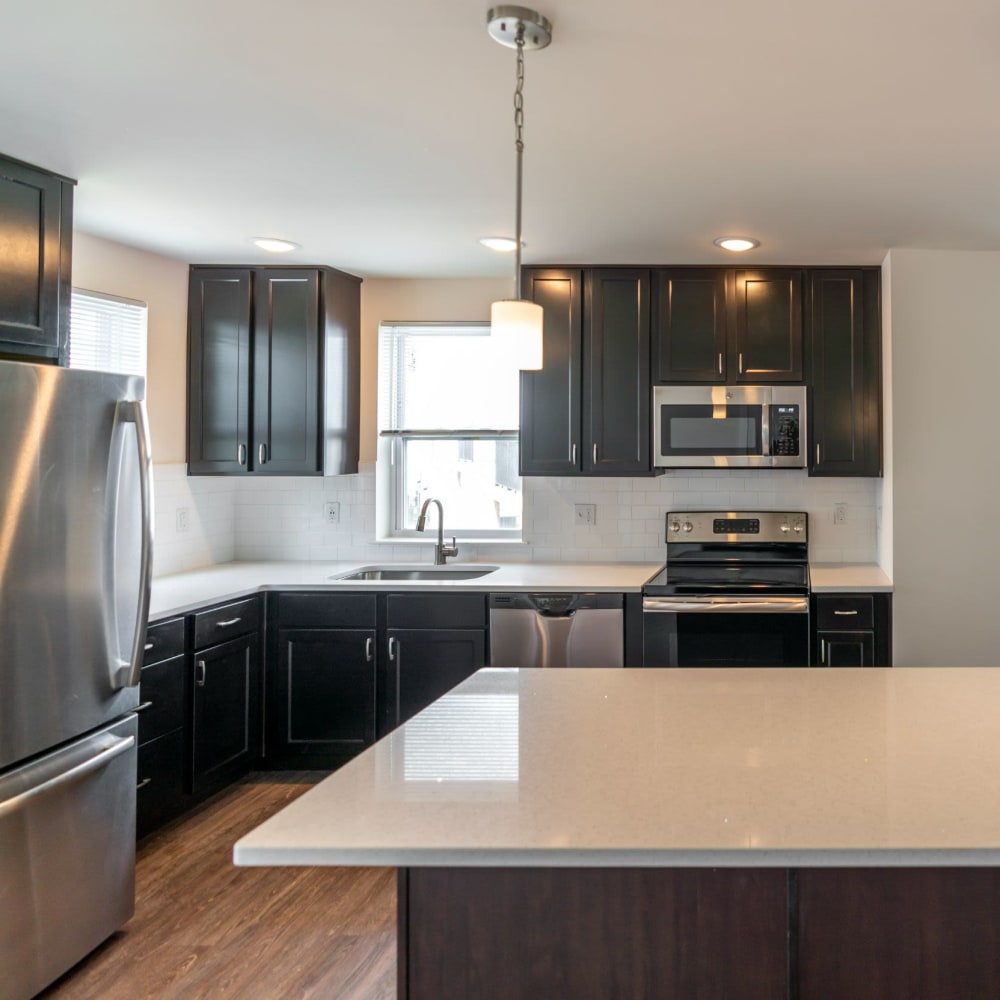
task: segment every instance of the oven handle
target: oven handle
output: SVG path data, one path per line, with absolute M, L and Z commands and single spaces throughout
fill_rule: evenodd
M 717 596 L 715 597 L 669 598 L 645 597 L 643 601 L 643 611 L 654 613 L 722 613 L 726 614 L 741 613 L 792 613 L 805 614 L 808 610 L 808 599 L 804 597 L 777 597 Z

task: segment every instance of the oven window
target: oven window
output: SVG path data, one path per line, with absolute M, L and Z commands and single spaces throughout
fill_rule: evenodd
M 808 632 L 808 616 L 804 614 L 739 614 L 695 613 L 683 614 L 646 612 L 643 618 L 644 667 L 804 667 L 809 665 Z
M 661 423 L 661 450 L 663 455 L 693 456 L 700 455 L 734 456 L 762 454 L 762 408 L 758 406 L 732 405 L 726 406 L 679 404 L 662 404 L 659 411 Z

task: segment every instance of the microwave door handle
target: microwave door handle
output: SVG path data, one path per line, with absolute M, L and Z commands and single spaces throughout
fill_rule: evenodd
M 769 403 L 765 402 L 761 404 L 761 427 L 762 441 L 761 454 L 766 457 L 771 455 L 770 444 L 770 407 Z

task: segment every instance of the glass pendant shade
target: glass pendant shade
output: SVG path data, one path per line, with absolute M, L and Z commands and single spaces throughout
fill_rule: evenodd
M 520 370 L 537 370 L 543 368 L 543 308 L 535 303 L 520 299 L 494 301 L 491 306 L 491 335 L 516 346 Z

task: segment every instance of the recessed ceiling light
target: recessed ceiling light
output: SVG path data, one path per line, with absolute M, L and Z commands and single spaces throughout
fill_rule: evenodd
M 517 245 L 515 239 L 506 237 L 485 237 L 478 240 L 481 244 L 490 249 L 500 252 L 513 252 Z M 525 243 L 522 242 L 522 248 Z
M 285 240 L 274 238 L 254 238 L 252 241 L 254 245 L 261 249 L 275 253 L 284 253 L 299 248 L 298 244 Z
M 714 244 L 724 249 L 735 252 L 741 252 L 753 249 L 760 245 L 760 240 L 737 237 L 721 237 L 714 240 Z

